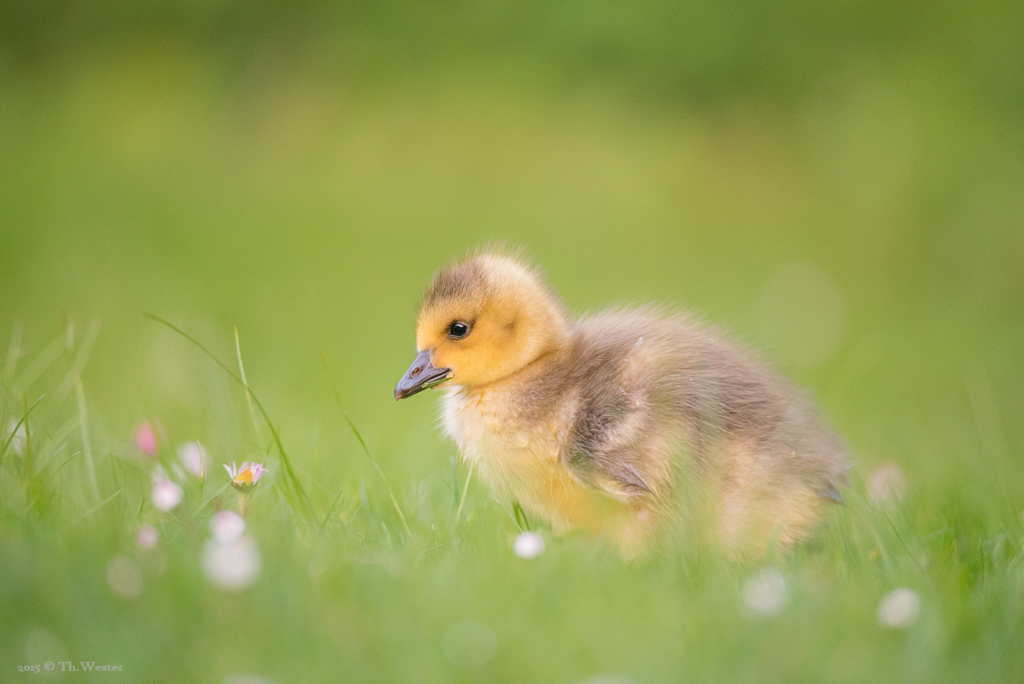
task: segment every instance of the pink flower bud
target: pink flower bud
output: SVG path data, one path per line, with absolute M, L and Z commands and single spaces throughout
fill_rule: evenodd
M 143 421 L 135 430 L 133 436 L 133 440 L 136 446 L 140 451 L 148 456 L 155 456 L 157 452 L 157 441 L 155 433 L 152 427 L 148 421 Z

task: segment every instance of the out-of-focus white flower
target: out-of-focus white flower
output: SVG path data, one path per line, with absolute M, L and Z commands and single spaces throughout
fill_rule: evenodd
M 186 470 L 193 475 L 197 477 L 203 477 L 205 472 L 206 456 L 206 452 L 200 442 L 196 441 L 191 441 L 183 444 L 178 447 L 178 453 L 179 459 Z
M 167 479 L 162 479 L 154 482 L 152 489 L 151 495 L 154 505 L 158 510 L 166 512 L 172 510 L 181 502 L 183 494 L 182 488 L 177 484 Z
M 482 667 L 491 661 L 497 650 L 497 639 L 493 631 L 484 623 L 474 620 L 463 620 L 447 629 L 442 638 L 442 648 L 448 660 L 458 667 L 466 669 L 474 669 Z
M 9 449 L 19 456 L 23 456 L 27 442 L 27 433 L 25 425 L 23 422 L 19 425 L 20 420 L 13 420 L 9 422 L 6 430 L 2 436 L 4 441 L 10 439 Z
M 133 441 L 136 447 L 144 454 L 151 457 L 156 455 L 157 451 L 157 440 L 155 432 L 151 424 L 147 421 L 144 421 L 137 426 L 133 434 Z
M 867 492 L 870 501 L 874 504 L 880 506 L 896 505 L 903 500 L 906 492 L 906 479 L 902 468 L 893 462 L 878 467 L 871 473 L 866 484 Z
M 154 548 L 158 541 L 158 531 L 152 525 L 146 524 L 142 524 L 138 529 L 136 533 L 136 541 L 137 547 L 141 550 L 148 550 Z
M 224 466 L 230 476 L 232 486 L 241 492 L 246 493 L 253 488 L 267 471 L 265 467 L 261 464 L 256 462 L 243 462 L 239 467 L 234 461 L 230 465 L 226 464 Z
M 545 543 L 542 536 L 534 532 L 526 531 L 517 535 L 513 543 L 513 551 L 519 558 L 530 559 L 536 557 L 543 553 L 545 549 Z
M 257 675 L 245 673 L 235 673 L 229 675 L 223 680 L 222 684 L 272 684 L 271 681 Z
M 210 529 L 214 540 L 221 544 L 232 544 L 239 540 L 245 532 L 246 528 L 246 524 L 243 518 L 235 512 L 226 509 L 218 512 L 210 519 Z
M 920 598 L 916 592 L 908 588 L 897 588 L 886 594 L 880 601 L 877 611 L 877 618 L 880 625 L 885 627 L 905 629 L 911 626 L 916 620 L 920 611 Z
M 763 569 L 752 577 L 748 578 L 743 587 L 743 600 L 747 607 L 754 612 L 763 616 L 770 616 L 779 612 L 785 604 L 787 597 L 787 587 L 783 574 L 779 569 L 770 567 Z
M 23 651 L 24 656 L 29 663 L 50 662 L 59 662 L 69 658 L 67 649 L 63 642 L 53 633 L 40 627 L 34 627 L 26 635 Z
M 107 564 L 106 575 L 107 582 L 113 592 L 123 597 L 135 597 L 141 593 L 143 585 L 142 575 L 133 560 L 123 556 L 116 556 Z
M 214 539 L 208 540 L 204 546 L 202 560 L 204 573 L 209 581 L 220 588 L 235 591 L 249 587 L 257 578 L 261 569 L 261 561 L 253 539 L 248 536 L 243 536 L 231 543 L 223 544 Z

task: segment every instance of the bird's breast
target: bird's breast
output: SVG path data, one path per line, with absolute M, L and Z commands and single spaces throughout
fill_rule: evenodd
M 558 460 L 557 430 L 552 421 L 526 419 L 514 400 L 503 393 L 495 391 L 452 388 L 445 397 L 442 416 L 445 432 L 455 440 L 464 459 L 481 467 L 500 470 L 528 465 L 524 461 L 554 461 Z M 549 423 L 545 431 L 544 422 Z
M 586 487 L 570 475 L 561 460 L 562 437 L 567 431 L 557 410 L 545 415 L 523 410 L 520 399 L 492 389 L 474 390 L 451 388 L 445 398 L 442 413 L 444 429 L 457 443 L 461 455 L 488 485 L 519 502 L 527 511 L 545 518 L 557 528 L 585 527 L 600 529 L 607 512 L 606 497 Z

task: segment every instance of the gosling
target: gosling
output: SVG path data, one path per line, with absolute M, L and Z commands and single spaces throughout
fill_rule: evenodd
M 419 308 L 416 330 L 417 356 L 394 390 L 398 400 L 435 386 L 444 390 L 442 421 L 445 432 L 456 442 L 461 456 L 495 492 L 519 503 L 528 514 L 547 521 L 558 533 L 580 528 L 608 538 L 628 559 L 643 555 L 679 521 L 688 499 L 692 510 L 709 511 L 713 536 L 730 557 L 763 556 L 770 548 L 785 550 L 809 537 L 829 501 L 842 502 L 836 486 L 843 484 L 847 461 L 842 444 L 800 392 L 746 351 L 687 315 L 652 307 L 607 310 L 572 321 L 536 270 L 512 255 L 480 252 L 436 272 Z

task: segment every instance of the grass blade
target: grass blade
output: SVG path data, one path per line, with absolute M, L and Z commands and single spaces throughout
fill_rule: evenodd
M 454 530 L 454 526 L 461 518 L 461 514 L 465 503 L 468 490 L 473 473 L 475 464 L 475 460 L 471 460 L 469 464 L 466 480 L 463 487 L 458 508 L 454 519 L 452 523 Z
M 81 516 L 80 516 L 79 520 L 83 520 L 91 515 L 97 511 L 115 498 L 120 495 L 123 490 L 119 488 L 116 492 L 105 499 L 89 510 Z
M 10 445 L 15 438 L 22 425 L 27 425 L 28 418 L 34 408 L 44 399 L 46 395 L 41 395 L 24 413 L 21 419 L 16 423 L 0 449 L 0 462 L 6 453 Z M 28 435 L 28 430 L 26 426 L 26 435 Z
M 95 499 L 99 500 L 99 493 L 91 444 L 88 428 L 87 411 L 84 390 L 80 378 L 76 376 L 74 380 L 74 386 L 77 396 L 79 423 L 83 445 L 83 449 L 89 474 L 91 488 Z
M 351 429 L 362 447 L 363 450 L 374 466 L 384 485 L 407 534 L 411 536 L 411 532 L 403 512 L 383 471 L 368 449 L 362 437 L 354 423 L 344 409 L 340 396 L 334 383 L 326 360 L 322 352 L 318 352 L 324 366 L 329 384 L 341 411 Z
M 246 392 L 246 398 L 247 404 L 253 424 L 254 430 L 258 439 L 262 453 L 268 453 L 259 424 L 249 392 Z M 234 326 L 235 347 L 241 381 L 247 387 L 247 380 L 242 359 L 240 347 L 240 341 L 237 326 Z
M 16 382 L 16 386 L 25 391 L 31 388 L 34 383 L 52 364 L 66 352 L 64 334 L 56 338 L 35 357 L 21 373 Z
M 209 358 L 245 389 L 262 416 L 270 431 L 277 447 L 281 461 L 285 469 L 285 475 L 286 489 L 290 488 L 301 503 L 304 516 L 308 522 L 315 526 L 319 527 L 319 522 L 307 493 L 295 474 L 289 458 L 278 433 L 269 416 L 259 399 L 243 379 L 236 374 L 205 347 L 201 342 L 166 320 L 147 312 L 144 316 L 167 327 L 177 333 L 197 347 Z
M 53 395 L 57 404 L 61 404 L 74 388 L 74 383 L 79 379 L 88 360 L 102 325 L 99 319 L 93 319 L 79 347 L 78 351 L 69 369 L 61 383 Z M 73 332 L 69 332 L 69 338 L 73 337 Z M 70 326 L 69 331 L 74 330 Z
M 513 509 L 517 523 L 521 522 L 522 527 L 529 531 L 531 530 L 531 526 L 524 510 L 518 501 L 513 501 Z
M 492 497 L 493 499 L 499 506 L 509 517 L 513 522 L 519 530 L 520 533 L 523 533 L 523 529 L 518 520 L 517 517 L 512 515 L 508 510 L 500 501 L 497 497 Z
M 23 328 L 20 323 L 16 323 L 13 327 L 12 333 L 8 348 L 3 371 L 3 379 L 5 384 L 9 384 L 13 380 L 17 365 L 21 352 L 21 344 L 23 333 Z
M 323 521 L 322 526 L 325 527 L 334 511 L 344 492 L 344 489 L 341 489 L 333 500 Z

